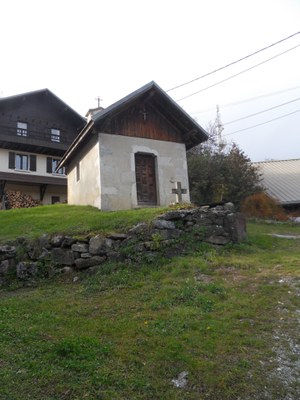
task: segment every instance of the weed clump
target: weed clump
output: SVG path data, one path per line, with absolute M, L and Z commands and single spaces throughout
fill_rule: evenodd
M 241 206 L 241 210 L 246 216 L 267 219 L 265 218 L 272 219 L 279 221 L 287 221 L 288 218 L 283 209 L 274 199 L 265 193 L 261 192 L 252 195 L 245 198 Z

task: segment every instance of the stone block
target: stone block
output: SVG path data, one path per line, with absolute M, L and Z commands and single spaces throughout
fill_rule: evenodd
M 181 220 L 187 218 L 187 216 L 191 215 L 191 210 L 173 210 L 175 211 L 170 211 L 158 217 L 158 219 L 171 220 Z
M 210 237 L 206 239 L 206 242 L 216 245 L 224 245 L 230 242 L 230 239 L 228 237 L 220 236 L 210 236 Z
M 73 238 L 68 236 L 66 236 L 63 241 L 61 245 L 61 247 L 66 248 L 70 247 L 77 241 Z
M 87 259 L 92 257 L 93 256 L 89 253 L 80 253 L 81 257 L 82 258 Z
M 75 260 L 75 265 L 77 270 L 83 270 L 94 266 L 99 265 L 106 261 L 106 257 L 104 256 L 95 256 L 88 259 L 79 258 Z
M 95 236 L 97 237 L 92 237 L 89 242 L 89 253 L 92 255 L 101 255 L 105 254 L 106 250 L 106 239 L 99 236 Z
M 161 236 L 161 240 L 168 240 L 178 238 L 182 233 L 182 231 L 178 229 L 161 229 L 163 230 L 158 230 L 154 232 L 154 234 L 158 234 Z
M 78 242 L 76 243 L 71 246 L 71 250 L 75 252 L 84 253 L 88 253 L 89 251 L 89 245 L 86 243 L 80 243 Z
M 16 274 L 18 279 L 26 280 L 36 276 L 38 273 L 37 263 L 35 262 L 19 262 L 16 266 Z
M 0 254 L 15 254 L 16 249 L 15 248 L 14 246 L 6 245 L 0 245 Z
M 5 276 L 13 272 L 14 268 L 16 264 L 16 261 L 13 259 L 9 259 L 2 261 L 0 264 L 0 276 Z
M 107 237 L 110 239 L 115 240 L 119 240 L 123 241 L 123 240 L 127 239 L 127 235 L 126 234 L 118 233 L 113 233 L 115 234 L 111 234 Z
M 60 235 L 56 235 L 51 238 L 50 243 L 52 247 L 61 247 L 62 244 L 65 238 L 63 237 L 65 236 Z
M 113 248 L 113 244 L 114 244 L 113 240 L 109 238 L 106 238 L 105 241 L 105 246 L 109 249 Z
M 224 205 L 225 210 L 229 211 L 234 212 L 234 210 L 235 208 L 233 203 L 229 202 Z
M 42 248 L 44 248 L 48 250 L 52 249 L 51 248 L 50 240 L 48 235 L 47 234 L 43 234 L 38 240 L 38 246 Z
M 173 221 L 169 221 L 162 219 L 155 219 L 153 223 L 153 228 L 156 229 L 161 229 L 159 230 L 168 229 L 175 229 L 176 227 L 174 222 Z
M 214 236 L 221 236 L 225 233 L 224 229 L 222 225 L 214 225 L 216 226 L 212 226 L 211 231 L 211 235 Z
M 145 223 L 139 223 L 129 230 L 129 234 L 133 235 L 146 233 L 148 229 L 148 225 Z
M 63 265 L 72 266 L 74 263 L 74 256 L 72 251 L 71 250 L 67 250 L 60 248 L 53 248 L 51 252 L 51 254 L 52 262 L 57 265 Z
M 247 237 L 246 220 L 245 216 L 241 213 L 237 213 L 236 216 L 234 228 L 234 233 L 232 236 L 232 240 L 235 242 L 240 242 L 246 239 Z

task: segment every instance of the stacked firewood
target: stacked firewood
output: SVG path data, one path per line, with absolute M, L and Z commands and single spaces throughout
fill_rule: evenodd
M 17 191 L 7 190 L 5 193 L 5 204 L 7 209 L 24 208 L 29 208 L 34 207 L 39 205 L 41 203 L 37 200 L 34 200 L 30 195 Z

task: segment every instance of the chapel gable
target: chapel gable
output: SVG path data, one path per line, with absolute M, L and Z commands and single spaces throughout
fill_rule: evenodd
M 183 139 L 181 134 L 177 127 L 176 127 L 159 111 L 151 104 L 136 104 L 105 120 L 102 126 L 103 131 L 112 134 L 156 140 L 176 142 L 179 143 L 183 143 Z

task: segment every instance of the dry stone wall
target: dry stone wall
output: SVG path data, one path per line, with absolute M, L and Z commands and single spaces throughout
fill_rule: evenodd
M 50 275 L 58 272 L 67 274 L 79 271 L 87 271 L 92 272 L 96 270 L 109 260 L 129 262 L 138 262 L 144 259 L 148 261 L 153 259 L 159 254 L 165 257 L 173 257 L 187 252 L 190 243 L 206 242 L 218 246 L 225 245 L 231 242 L 238 243 L 246 238 L 246 229 L 245 218 L 239 213 L 235 213 L 231 202 L 221 206 L 211 207 L 207 206 L 193 209 L 175 210 L 167 212 L 156 219 L 149 225 L 145 223 L 141 223 L 133 227 L 126 233 L 114 233 L 104 237 L 100 235 L 94 236 L 87 236 L 80 239 L 59 234 L 52 236 L 44 235 L 32 242 L 21 237 L 13 243 L 0 245 L 0 284 L 5 284 L 9 279 L 14 278 L 25 281 L 40 276 Z

